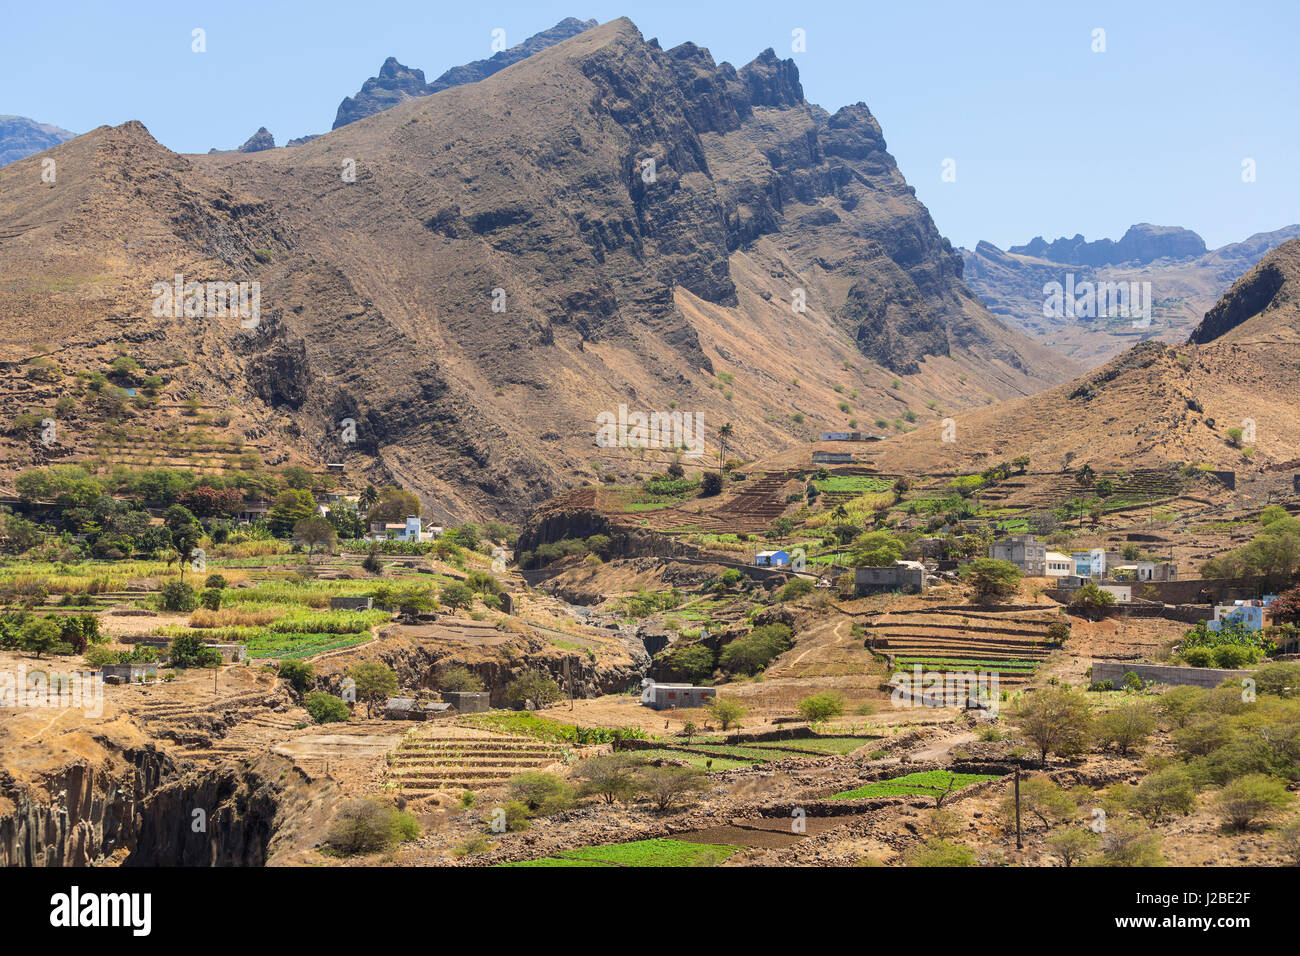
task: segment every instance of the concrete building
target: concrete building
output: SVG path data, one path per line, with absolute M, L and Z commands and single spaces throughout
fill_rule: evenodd
M 925 586 L 925 568 L 920 562 L 910 561 L 896 561 L 893 565 L 882 567 L 859 567 L 854 570 L 855 590 L 858 596 L 885 591 L 902 591 L 919 593 L 923 591 Z
M 425 542 L 433 540 L 436 535 L 433 531 L 425 531 L 422 527 L 422 519 L 417 516 L 407 516 L 404 523 L 372 523 L 368 539 L 376 541 L 391 540 L 415 542 Z M 441 534 L 441 527 L 436 531 Z
M 1045 556 L 1045 573 L 1047 577 L 1062 578 L 1071 574 L 1074 568 L 1070 555 L 1055 551 L 1046 551 Z
M 772 567 L 788 566 L 790 563 L 790 556 L 785 550 L 766 550 L 758 552 L 755 556 L 754 564 L 757 566 Z
M 851 464 L 854 460 L 853 454 L 846 452 L 838 452 L 814 451 L 812 458 L 813 464 Z
M 361 611 L 372 610 L 373 600 L 372 596 L 357 597 L 335 596 L 330 598 L 330 610 L 344 610 Z
M 386 719 L 401 719 L 423 721 L 439 715 L 449 713 L 452 709 L 449 703 L 422 701 L 412 698 L 389 698 L 386 702 L 383 713 Z
M 1097 586 L 1100 590 L 1105 591 L 1113 595 L 1117 603 L 1128 603 L 1132 601 L 1132 586 L 1126 584 L 1098 583 Z
M 156 663 L 132 663 L 130 664 L 119 664 L 105 665 L 101 668 L 101 672 L 106 681 L 110 678 L 122 683 L 139 683 L 147 679 L 152 680 L 157 679 L 157 670 L 160 665 Z
M 444 701 L 450 704 L 460 714 L 468 713 L 487 712 L 490 708 L 490 696 L 489 692 L 443 691 L 441 695 Z
M 711 687 L 702 687 L 685 684 L 665 684 L 653 682 L 643 689 L 642 702 L 656 710 L 686 708 L 695 708 L 705 706 L 707 702 L 716 698 L 716 689 Z
M 1025 575 L 1042 577 L 1046 575 L 1046 545 L 1036 539 L 1033 535 L 1025 534 L 1011 537 L 993 542 L 990 547 L 989 558 L 1006 561 L 1016 565 Z

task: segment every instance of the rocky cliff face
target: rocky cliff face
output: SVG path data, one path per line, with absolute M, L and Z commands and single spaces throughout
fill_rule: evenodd
M 0 167 L 7 164 L 42 151 L 73 138 L 75 134 L 52 125 L 40 123 L 26 117 L 10 115 L 0 115 Z
M 274 136 L 264 127 L 260 127 L 247 141 L 239 147 L 238 152 L 245 153 L 252 153 L 275 148 Z
M 1194 344 L 1206 344 L 1224 337 L 1236 338 L 1251 334 L 1273 335 L 1281 339 L 1300 330 L 1297 314 L 1300 303 L 1300 239 L 1293 239 L 1277 247 L 1236 283 L 1207 314 L 1188 339 Z
M 411 99 L 430 95 L 444 89 L 481 80 L 512 64 L 597 25 L 596 20 L 582 21 L 568 17 L 553 27 L 532 36 L 520 44 L 495 54 L 490 58 L 476 61 L 449 69 L 431 83 L 426 83 L 423 70 L 406 67 L 390 56 L 384 63 L 378 75 L 365 81 L 358 93 L 343 100 L 337 111 L 333 130 Z

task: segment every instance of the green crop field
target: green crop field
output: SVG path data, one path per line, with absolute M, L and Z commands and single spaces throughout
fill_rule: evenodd
M 607 865 L 629 867 L 677 867 L 718 865 L 740 849 L 734 846 L 694 843 L 671 839 L 661 838 L 635 841 L 621 844 L 590 847 L 561 851 L 553 857 L 497 865 L 507 867 Z
M 925 771 L 873 783 L 832 795 L 832 799 L 852 799 L 885 796 L 936 796 L 948 787 L 950 780 L 955 780 L 954 792 L 981 781 L 998 779 L 997 775 L 952 773 L 944 771 Z

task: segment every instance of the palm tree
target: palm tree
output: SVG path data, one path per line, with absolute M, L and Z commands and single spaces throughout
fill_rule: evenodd
M 368 513 L 371 508 L 376 504 L 379 498 L 379 494 L 373 485 L 368 484 L 359 495 L 359 505 L 362 510 Z
M 732 423 L 728 422 L 719 428 L 719 475 L 721 475 L 725 458 L 725 453 L 729 438 L 733 435 L 733 428 Z

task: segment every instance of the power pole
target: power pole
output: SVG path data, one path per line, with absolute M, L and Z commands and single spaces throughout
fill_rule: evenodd
M 1014 782 L 1015 792 L 1016 834 L 1016 844 L 1018 850 L 1023 848 L 1021 825 L 1020 788 L 1020 771 L 1018 767 L 1015 772 Z

